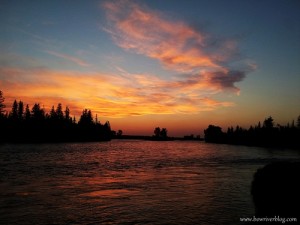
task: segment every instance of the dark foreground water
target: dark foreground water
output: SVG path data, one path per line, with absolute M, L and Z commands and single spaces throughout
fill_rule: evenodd
M 240 217 L 253 217 L 254 209 L 250 193 L 251 181 L 256 170 L 271 161 L 300 159 L 299 152 L 287 150 L 275 150 L 251 147 L 207 144 L 200 142 L 164 142 L 121 140 L 116 140 L 111 142 L 103 143 L 50 144 L 0 145 L 0 224 L 149 224 L 240 224 Z

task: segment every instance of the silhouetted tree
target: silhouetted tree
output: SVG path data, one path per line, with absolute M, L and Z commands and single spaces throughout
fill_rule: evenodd
M 94 124 L 93 123 L 93 119 L 91 111 L 92 110 L 84 109 L 78 123 L 80 125 L 86 126 Z
M 247 130 L 237 126 L 234 131 L 232 127 L 228 129 L 226 134 L 222 132 L 220 127 L 215 126 L 211 125 L 205 130 L 205 141 L 210 142 L 219 143 L 238 144 L 256 146 L 277 147 L 281 147 L 300 148 L 300 129 L 297 129 L 295 125 L 291 127 L 289 123 L 285 126 L 277 125 L 277 127 L 274 127 L 274 119 L 270 116 L 264 120 L 263 126 L 261 128 L 260 123 L 254 128 L 252 126 Z
M 227 134 L 233 134 L 234 132 L 234 131 L 233 127 L 228 128 L 230 127 L 228 127 L 227 132 Z
M 295 128 L 295 123 L 293 119 L 292 122 L 291 127 L 294 128 Z
M 261 125 L 260 120 L 257 127 L 259 130 L 261 127 Z
M 36 102 L 32 108 L 31 113 L 32 111 L 32 118 L 35 120 L 44 120 L 45 118 L 45 113 L 44 109 L 41 109 L 40 104 L 37 103 Z
M 54 107 L 53 105 L 50 111 L 50 117 L 53 121 L 54 120 L 57 118 L 56 112 Z
M 70 121 L 71 117 L 70 119 L 70 111 L 68 107 L 69 106 L 66 106 L 65 113 L 65 119 L 68 121 Z
M 0 116 L 3 116 L 5 112 L 5 107 L 6 107 L 4 103 L 5 99 L 3 95 L 3 93 L 0 89 Z
M 59 103 L 56 108 L 52 107 L 49 114 L 37 103 L 33 105 L 31 112 L 27 103 L 24 113 L 24 103 L 19 100 L 19 104 L 15 99 L 8 117 L 1 114 L 0 121 L 1 126 L 0 133 L 0 142 L 6 141 L 11 142 L 50 142 L 73 141 L 106 141 L 111 139 L 111 130 L 110 123 L 107 121 L 103 126 L 100 122 L 94 123 L 91 110 L 84 109 L 82 114 L 78 123 L 76 123 L 75 116 L 73 121 L 68 106 L 64 112 L 62 109 L 62 105 Z
M 62 121 L 64 117 L 62 108 L 62 104 L 60 103 L 58 103 L 57 107 L 55 113 L 56 111 L 56 115 L 58 120 Z
M 107 121 L 106 122 L 104 125 L 106 128 L 110 130 L 111 128 L 110 123 L 111 122 Z
M 96 125 L 98 122 L 98 117 L 96 113 L 95 121 Z
M 118 130 L 117 134 L 115 134 L 119 137 L 121 137 L 123 133 L 123 131 L 122 130 Z
M 14 101 L 10 115 L 10 118 L 14 120 L 17 120 L 18 118 L 18 104 L 16 100 L 14 100 Z
M 274 126 L 274 122 L 272 121 L 274 121 L 272 117 L 271 116 L 266 119 L 264 121 L 263 127 L 268 129 L 272 129 Z
M 165 139 L 166 137 L 167 139 L 167 132 L 168 132 L 166 128 L 162 128 L 160 132 L 160 137 Z
M 18 119 L 21 120 L 23 119 L 24 109 L 24 105 L 22 101 L 19 101 L 18 106 Z
M 111 128 L 109 120 L 108 122 L 107 120 L 103 126 L 103 130 L 106 138 L 111 138 Z
M 205 141 L 208 142 L 213 142 L 220 143 L 224 142 L 224 133 L 222 132 L 222 128 L 218 126 L 210 125 L 209 125 L 207 129 L 204 130 L 205 137 Z
M 300 130 L 300 114 L 297 119 L 297 126 Z
M 154 130 L 154 133 L 155 137 L 159 137 L 160 135 L 161 130 L 160 127 L 156 127 Z
M 25 120 L 28 121 L 29 121 L 31 117 L 30 108 L 29 110 L 29 106 L 27 103 L 25 110 Z

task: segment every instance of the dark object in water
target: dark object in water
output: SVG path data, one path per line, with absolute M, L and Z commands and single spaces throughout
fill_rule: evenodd
M 276 216 L 288 218 L 287 217 L 300 219 L 300 174 L 300 162 L 277 162 L 275 163 L 271 163 L 260 169 L 258 169 L 254 176 L 254 179 L 252 183 L 251 192 L 253 199 L 255 207 L 255 213 L 257 217 L 272 217 Z

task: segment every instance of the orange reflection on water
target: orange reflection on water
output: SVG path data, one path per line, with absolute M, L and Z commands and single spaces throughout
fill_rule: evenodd
M 82 194 L 81 195 L 81 196 L 94 197 L 118 197 L 126 195 L 130 195 L 136 193 L 137 191 L 128 190 L 124 189 L 109 189 L 105 190 L 101 190 L 89 192 Z

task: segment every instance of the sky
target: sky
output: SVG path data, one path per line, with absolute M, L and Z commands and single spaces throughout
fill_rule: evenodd
M 297 118 L 300 114 L 300 0 L 242 0 L 175 0 L 140 0 L 92 1 L 74 0 L 30 1 L 0 0 L 0 89 L 4 94 L 6 107 L 9 112 L 14 100 L 20 100 L 32 107 L 34 103 L 39 103 L 47 110 L 59 103 L 70 108 L 71 113 L 78 120 L 83 109 L 91 109 L 101 122 L 110 121 L 113 130 L 123 130 L 124 134 L 152 135 L 155 127 L 166 127 L 170 136 L 179 136 L 193 134 L 203 134 L 203 130 L 210 124 L 219 125 L 226 131 L 227 127 L 239 125 L 246 128 L 272 115 L 276 123 L 283 125 Z

